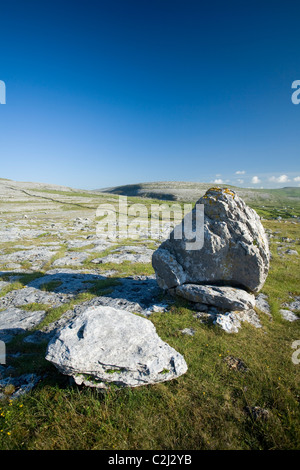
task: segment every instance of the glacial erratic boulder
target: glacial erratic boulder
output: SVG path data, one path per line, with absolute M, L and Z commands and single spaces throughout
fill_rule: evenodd
M 203 284 L 239 287 L 256 294 L 262 288 L 268 273 L 270 256 L 267 237 L 258 214 L 252 209 L 231 189 L 211 188 L 196 203 L 204 205 L 204 243 L 201 249 L 186 249 L 191 240 L 185 237 L 185 217 L 181 223 L 183 236 L 179 240 L 174 235 L 176 228 L 171 233 L 169 239 L 165 240 L 152 256 L 152 264 L 156 274 L 158 284 L 164 289 L 172 289 L 185 284 Z M 193 232 L 200 230 L 199 223 L 196 217 L 196 207 L 191 212 Z
M 123 387 L 133 387 L 167 381 L 178 377 L 187 371 L 187 366 L 183 357 L 159 337 L 152 322 L 147 319 L 124 310 L 101 306 L 88 308 L 57 333 L 55 337 L 49 342 L 46 358 L 56 366 L 61 373 L 74 377 L 75 383 L 104 389 L 113 384 Z

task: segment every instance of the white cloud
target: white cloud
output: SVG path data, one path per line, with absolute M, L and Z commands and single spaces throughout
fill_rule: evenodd
M 240 178 L 238 178 L 237 181 L 239 184 L 243 184 L 244 182 L 244 180 Z
M 239 170 L 234 173 L 237 175 L 242 175 L 246 173 L 244 170 Z
M 294 178 L 295 183 L 296 182 L 300 182 L 300 176 L 298 176 Z
M 223 181 L 220 177 L 219 179 L 215 179 L 214 182 L 216 184 L 222 184 L 223 182 Z
M 253 184 L 257 184 L 261 182 L 261 180 L 256 176 L 254 176 L 251 181 Z
M 269 182 L 270 181 L 278 183 L 285 183 L 290 181 L 287 175 L 281 175 L 278 177 L 273 176 L 269 178 Z
M 289 182 L 290 180 L 287 175 L 282 175 L 278 178 L 278 182 Z

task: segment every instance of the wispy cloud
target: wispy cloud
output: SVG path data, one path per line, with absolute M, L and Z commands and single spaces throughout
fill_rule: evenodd
M 300 182 L 300 176 L 298 176 L 292 179 L 296 182 Z
M 256 184 L 260 183 L 262 181 L 257 177 L 259 176 L 253 176 L 252 181 L 251 179 L 251 183 Z
M 234 173 L 237 175 L 244 175 L 246 172 L 243 170 L 239 170 Z

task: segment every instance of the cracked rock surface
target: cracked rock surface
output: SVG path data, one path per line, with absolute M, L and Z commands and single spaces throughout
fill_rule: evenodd
M 226 189 L 212 188 L 196 203 L 204 205 L 204 242 L 203 247 L 195 249 L 187 249 L 187 244 L 192 242 L 185 234 L 185 218 L 181 224 L 181 230 L 184 235 L 181 239 L 176 239 L 176 234 L 179 230 L 175 228 L 169 239 L 164 241 L 158 249 L 154 252 L 152 261 L 160 286 L 165 289 L 173 288 L 183 284 L 219 284 L 242 287 L 252 292 L 258 292 L 264 284 L 268 273 L 270 256 L 267 238 L 259 217 L 255 211 L 246 205 L 242 199 L 233 191 Z M 196 207 L 191 213 L 193 231 L 199 233 L 200 229 L 196 216 Z
M 157 334 L 153 323 L 146 319 L 126 311 L 109 307 L 93 307 L 85 310 L 57 334 L 49 343 L 46 359 L 51 362 L 64 374 L 72 376 L 77 384 L 83 384 L 99 388 L 105 388 L 111 383 L 124 387 L 133 387 L 170 380 L 184 374 L 187 370 L 187 366 L 183 357 L 160 338 Z

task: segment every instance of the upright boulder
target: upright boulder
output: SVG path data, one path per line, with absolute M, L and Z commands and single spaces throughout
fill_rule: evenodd
M 184 231 L 185 219 L 181 222 L 183 235 L 181 239 L 175 239 L 176 228 L 153 254 L 152 259 L 152 264 L 155 271 L 158 283 L 163 289 L 172 289 L 185 284 L 206 284 L 218 286 L 226 286 L 239 287 L 253 293 L 257 292 L 262 288 L 268 273 L 270 256 L 267 238 L 259 217 L 255 211 L 246 205 L 244 201 L 233 190 L 217 188 L 211 188 L 196 203 L 204 205 L 204 243 L 202 248 L 194 249 L 186 249 L 191 240 L 186 238 Z M 196 224 L 196 205 L 191 214 L 193 231 L 201 229 Z M 180 296 L 180 289 L 176 290 Z

